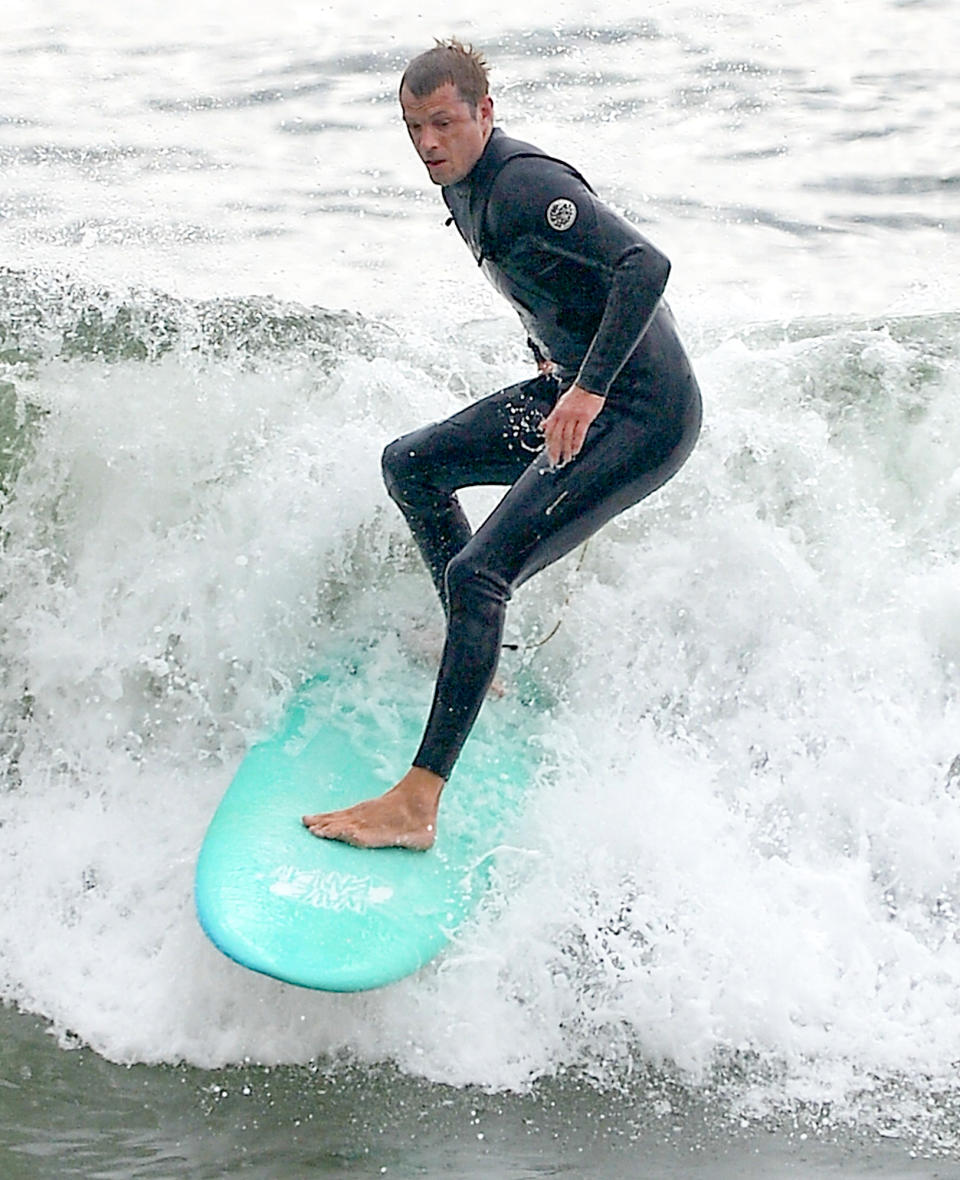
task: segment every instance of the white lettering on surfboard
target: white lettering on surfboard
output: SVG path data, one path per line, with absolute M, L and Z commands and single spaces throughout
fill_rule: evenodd
M 362 914 L 372 905 L 382 904 L 392 898 L 393 890 L 390 886 L 375 886 L 369 878 L 362 878 L 332 871 L 317 870 L 307 871 L 290 866 L 282 866 L 273 873 L 269 890 L 273 894 L 311 906 L 340 912 L 347 910 Z

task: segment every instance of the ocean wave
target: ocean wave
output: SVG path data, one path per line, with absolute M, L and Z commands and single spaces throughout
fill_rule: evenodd
M 239 971 L 206 945 L 191 914 L 191 872 L 203 830 L 247 743 L 270 726 L 291 690 L 332 648 L 389 634 L 396 681 L 441 637 L 441 613 L 402 522 L 379 482 L 379 450 L 394 436 L 514 377 L 523 355 L 499 321 L 465 324 L 456 340 L 420 338 L 353 316 L 261 298 L 191 302 L 149 291 L 104 292 L 41 274 L 0 273 L 0 390 L 10 462 L 2 508 L 2 724 L 5 782 L 0 794 L 1 994 L 115 1060 L 197 1062 L 392 1061 L 407 1073 L 452 1085 L 521 1090 L 540 1077 L 579 1076 L 616 1089 L 653 1069 L 691 1093 L 704 1086 L 749 1118 L 804 1103 L 865 1124 L 904 1127 L 929 1098 L 946 1122 L 956 1098 L 960 908 L 957 720 L 960 716 L 959 318 L 955 313 L 874 321 L 841 317 L 710 329 L 695 350 L 708 413 L 703 439 L 687 467 L 664 491 L 598 534 L 583 561 L 559 563 L 517 594 L 509 624 L 524 650 L 502 663 L 508 692 L 521 675 L 543 687 L 542 761 L 515 844 L 531 854 L 504 858 L 487 904 L 452 951 L 417 977 L 379 994 L 339 998 L 298 992 Z M 467 503 L 476 515 L 491 502 L 486 491 Z M 562 623 L 546 645 L 525 644 Z
M 53 358 L 112 361 L 151 361 L 173 352 L 206 358 L 275 356 L 290 351 L 328 367 L 347 347 L 363 355 L 371 355 L 381 346 L 389 330 L 350 312 L 307 307 L 267 297 L 223 298 L 191 302 L 152 290 L 95 288 L 62 276 L 0 268 L 0 360 L 5 365 L 33 365 Z

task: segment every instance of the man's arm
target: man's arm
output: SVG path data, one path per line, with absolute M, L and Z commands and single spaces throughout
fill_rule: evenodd
M 559 304 L 571 303 L 571 313 L 586 312 L 597 326 L 580 366 L 576 383 L 583 390 L 605 396 L 650 325 L 670 274 L 670 261 L 631 224 L 607 207 L 579 178 L 553 159 L 522 158 L 505 165 L 495 183 L 487 215 L 494 256 L 515 258 L 520 250 L 532 282 L 554 293 Z
M 590 425 L 602 409 L 609 388 L 644 335 L 656 311 L 670 272 L 670 261 L 646 241 L 628 248 L 621 257 L 615 269 L 602 320 L 575 382 L 561 397 L 544 423 L 547 452 L 553 465 L 561 465 L 579 454 Z
M 627 248 L 617 260 L 601 322 L 577 377 L 577 384 L 605 396 L 622 368 L 642 339 L 657 309 L 670 272 L 669 259 L 643 239 Z
M 506 167 L 498 178 L 492 229 L 501 244 L 536 241 L 536 248 L 547 260 L 541 280 L 550 286 L 550 269 L 574 268 L 574 273 L 602 276 L 606 297 L 599 319 L 599 324 L 573 384 L 560 399 L 544 424 L 548 453 L 553 463 L 564 463 L 578 453 L 590 424 L 601 410 L 609 389 L 644 335 L 656 311 L 670 272 L 670 261 L 625 220 L 610 210 L 576 177 L 554 161 L 523 160 Z M 531 341 L 541 373 L 550 365 Z

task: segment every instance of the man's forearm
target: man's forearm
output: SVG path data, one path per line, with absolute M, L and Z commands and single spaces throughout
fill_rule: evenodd
M 606 397 L 615 379 L 643 337 L 656 311 L 670 272 L 670 261 L 653 246 L 648 243 L 632 247 L 624 253 L 618 261 L 600 325 L 581 367 L 576 384 L 585 389 Z

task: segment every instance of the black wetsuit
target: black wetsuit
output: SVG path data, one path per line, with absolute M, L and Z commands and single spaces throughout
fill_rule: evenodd
M 670 268 L 668 260 L 629 224 L 602 204 L 575 169 L 495 129 L 478 163 L 465 179 L 442 190 L 453 221 L 489 279 L 518 311 L 537 359 L 552 360 L 555 371 L 497 392 L 451 417 L 395 440 L 384 451 L 383 468 L 388 491 L 404 513 L 441 596 L 447 615 L 447 636 L 430 717 L 414 763 L 447 779 L 492 681 L 500 653 L 505 609 L 514 588 L 574 548 L 611 518 L 661 486 L 681 467 L 696 441 L 700 424 L 700 392 L 662 295 Z M 562 392 L 573 383 L 607 398 L 577 457 L 554 469 L 543 448 L 542 422 Z M 454 493 L 461 487 L 488 484 L 512 485 L 474 535 Z

